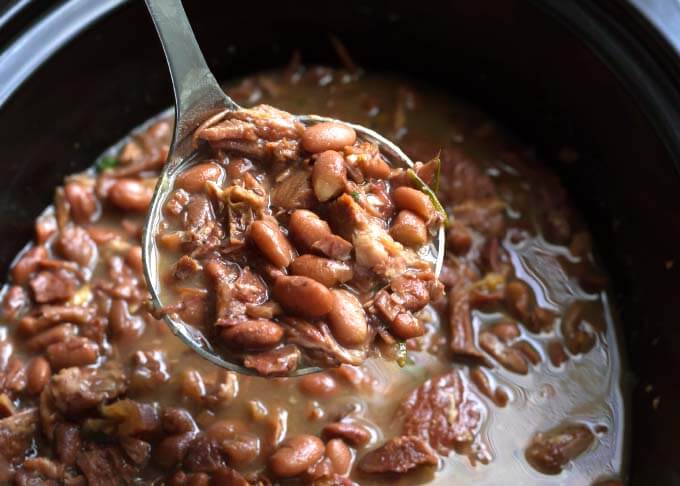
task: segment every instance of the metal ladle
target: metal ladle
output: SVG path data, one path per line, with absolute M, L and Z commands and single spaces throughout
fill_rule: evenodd
M 172 190 L 176 176 L 199 157 L 201 153 L 192 146 L 192 136 L 197 127 L 211 116 L 226 109 L 235 111 L 243 109 L 223 91 L 208 67 L 196 40 L 180 0 L 145 0 L 161 41 L 171 75 L 175 101 L 175 118 L 174 133 L 167 160 L 159 177 L 144 227 L 142 248 L 145 278 L 156 310 L 162 308 L 160 285 L 161 280 L 158 270 L 158 254 L 155 242 L 158 227 L 162 217 L 162 205 Z M 163 318 L 174 334 L 202 357 L 221 367 L 244 374 L 255 375 L 254 371 L 236 363 L 228 361 L 215 351 L 201 331 L 177 318 L 166 314 Z M 378 145 L 379 149 L 392 163 L 396 161 L 404 167 L 413 167 L 413 163 L 399 147 L 373 130 L 355 124 L 340 122 L 352 127 L 360 138 Z M 435 274 L 439 274 L 443 262 L 445 238 L 443 224 L 435 237 L 432 254 L 436 255 Z M 297 117 L 305 126 L 323 122 L 339 122 L 335 119 L 314 115 L 302 115 Z M 320 371 L 317 366 L 296 369 L 290 376 L 298 376 Z

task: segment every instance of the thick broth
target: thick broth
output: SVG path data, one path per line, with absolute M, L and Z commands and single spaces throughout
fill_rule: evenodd
M 102 340 L 97 365 L 116 359 L 130 372 L 140 351 L 161 351 L 165 355 L 163 376 L 149 387 L 132 385 L 124 395 L 137 401 L 154 404 L 158 412 L 169 406 L 188 408 L 201 430 L 220 419 L 239 419 L 259 441 L 259 453 L 250 463 L 233 466 L 242 473 L 268 473 L 267 458 L 284 437 L 300 433 L 319 435 L 324 426 L 343 417 L 369 431 L 368 443 L 351 449 L 353 457 L 352 479 L 361 484 L 462 484 L 468 481 L 478 484 L 587 484 L 622 474 L 625 412 L 620 381 L 622 372 L 615 324 L 604 279 L 593 260 L 584 224 L 563 202 L 558 181 L 531 159 L 531 155 L 478 110 L 435 90 L 394 78 L 319 68 L 255 76 L 229 88 L 243 104 L 266 103 L 294 113 L 318 113 L 369 126 L 394 139 L 416 160 L 427 161 L 441 149 L 463 154 L 490 179 L 505 207 L 500 211 L 507 227 L 500 236 L 496 256 L 513 274 L 532 288 L 536 306 L 553 312 L 556 317 L 546 332 L 534 333 L 520 324 L 521 337 L 536 349 L 541 360 L 524 375 L 510 372 L 485 353 L 487 367 L 450 353 L 448 320 L 445 302 L 432 307 L 427 335 L 418 342 L 408 343 L 410 363 L 401 368 L 395 363 L 375 359 L 358 368 L 326 372 L 326 378 L 268 379 L 223 374 L 191 352 L 140 304 L 129 308 L 130 315 L 139 316 L 137 329 L 115 337 L 109 328 Z M 394 415 L 407 395 L 426 380 L 452 369 L 461 371 L 467 396 L 476 403 L 482 419 L 475 429 L 474 452 L 442 454 L 437 467 L 421 467 L 407 474 L 374 475 L 358 471 L 357 464 L 360 457 L 401 433 L 402 423 Z M 559 477 L 538 473 L 525 459 L 524 450 L 537 432 L 549 430 L 564 423 L 584 423 L 596 436 L 586 451 L 568 463 Z M 113 230 L 122 237 L 99 245 L 100 259 L 87 282 L 110 278 L 105 258 L 127 252 L 129 245 L 138 245 L 143 213 L 122 211 L 104 200 L 102 214 L 83 226 Z M 596 339 L 591 350 L 583 353 L 566 353 L 566 362 L 558 366 L 550 362 L 549 343 L 563 343 L 561 318 L 574 302 L 583 304 L 581 325 Z M 440 197 L 451 214 L 459 210 L 466 180 L 448 170 L 445 156 Z M 163 431 L 143 436 L 152 445 L 151 460 L 135 474 L 148 480 L 167 481 L 175 467 L 159 467 L 156 454 Z M 500 299 L 470 311 L 476 337 L 481 329 L 509 314 Z M 27 349 L 25 335 L 17 331 L 17 320 L 7 319 L 0 335 L 13 344 L 22 363 L 39 352 Z M 483 394 L 469 378 L 471 369 L 479 369 L 509 402 L 502 407 Z M 215 401 L 199 395 L 193 370 L 209 381 L 220 375 L 226 391 Z M 37 395 L 0 388 L 20 411 L 37 404 Z M 53 457 L 44 431 L 38 432 L 27 456 Z M 481 258 L 482 246 L 474 242 L 465 256 L 448 256 L 449 268 Z M 13 470 L 36 473 L 19 455 L 5 473 L 8 478 Z M 81 302 L 89 302 L 94 285 L 84 284 Z M 84 416 L 97 417 L 96 409 L 73 419 L 84 428 Z M 146 184 L 152 186 L 154 173 L 150 170 Z M 486 238 L 473 231 L 474 240 Z M 559 218 L 568 219 L 568 230 Z M 122 219 L 131 234 L 122 229 Z

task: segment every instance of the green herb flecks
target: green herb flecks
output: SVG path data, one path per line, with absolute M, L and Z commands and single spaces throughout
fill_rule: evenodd
M 410 178 L 416 185 L 418 189 L 427 194 L 432 202 L 435 209 L 442 215 L 444 223 L 448 223 L 448 216 L 444 208 L 438 199 L 435 193 L 416 173 L 413 169 L 408 169 L 407 174 Z
M 97 171 L 100 173 L 106 170 L 114 168 L 118 165 L 118 159 L 114 157 L 109 155 L 105 155 L 99 159 L 96 165 Z
M 361 196 L 359 192 L 357 191 L 352 191 L 350 194 L 353 199 L 358 203 L 360 202 Z

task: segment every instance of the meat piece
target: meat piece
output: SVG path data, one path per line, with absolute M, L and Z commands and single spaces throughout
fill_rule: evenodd
M 138 466 L 143 467 L 147 464 L 151 451 L 151 446 L 148 442 L 132 437 L 122 437 L 119 442 L 126 455 L 132 462 Z
M 37 408 L 30 408 L 0 420 L 0 456 L 9 461 L 21 458 L 30 446 L 37 431 L 39 415 Z
M 150 391 L 170 380 L 170 373 L 166 363 L 165 352 L 158 350 L 152 351 L 139 351 L 134 354 L 132 358 L 133 367 L 130 377 L 130 388 L 136 391 Z
M 156 431 L 160 426 L 160 419 L 157 408 L 153 405 L 140 402 L 128 399 L 122 399 L 108 405 L 104 405 L 100 406 L 100 413 L 105 418 L 115 422 L 117 434 L 121 436 L 132 436 Z
M 184 280 L 188 278 L 194 274 L 202 270 L 202 268 L 198 261 L 191 257 L 187 255 L 182 255 L 179 259 L 173 266 L 171 270 L 172 276 L 177 280 Z
M 297 346 L 292 345 L 288 345 L 281 348 L 262 353 L 246 355 L 244 359 L 244 366 L 248 368 L 253 369 L 259 374 L 263 376 L 283 376 L 288 374 L 297 368 L 301 358 L 301 354 Z
M 311 171 L 300 169 L 293 169 L 289 174 L 275 185 L 271 191 L 271 203 L 286 210 L 303 209 L 311 208 L 317 203 L 311 184 Z
M 16 320 L 30 304 L 30 297 L 24 288 L 17 285 L 13 285 L 7 289 L 7 291 L 3 297 L 2 306 L 3 317 L 8 320 Z
M 77 426 L 69 423 L 59 423 L 54 430 L 54 449 L 59 460 L 65 465 L 70 466 L 74 465 L 81 447 L 81 439 L 79 429 Z
M 66 416 L 76 416 L 80 413 L 113 399 L 124 393 L 127 387 L 125 374 L 118 363 L 110 361 L 101 367 L 95 369 L 74 367 L 61 370 L 58 374 L 54 375 L 44 393 L 48 393 L 53 399 L 55 408 Z
M 183 462 L 184 467 L 191 472 L 213 472 L 225 466 L 224 459 L 221 454 L 220 449 L 216 443 L 204 434 L 199 434 L 190 444 Z
M 68 300 L 75 294 L 78 282 L 73 273 L 63 269 L 58 269 L 53 271 L 41 271 L 31 279 L 29 284 L 33 293 L 36 303 L 50 303 Z
M 289 318 L 285 320 L 287 338 L 289 343 L 297 345 L 306 349 L 309 354 L 322 361 L 331 365 L 335 365 L 344 363 L 358 365 L 362 363 L 366 359 L 367 351 L 362 349 L 350 349 L 340 346 L 333 336 L 327 324 L 323 322 L 311 323 L 301 319 Z
M 371 473 L 405 473 L 420 466 L 434 466 L 438 464 L 438 458 L 434 450 L 430 447 L 426 441 L 419 437 L 406 435 L 391 439 L 379 448 L 372 451 L 365 455 L 359 463 L 359 468 L 362 472 Z
M 423 437 L 439 454 L 446 455 L 453 449 L 459 450 L 473 442 L 481 424 L 482 410 L 481 402 L 472 398 L 472 394 L 466 387 L 458 371 L 452 371 L 428 380 L 408 395 L 398 410 L 397 414 L 403 421 L 402 434 Z
M 454 356 L 470 359 L 477 361 L 484 361 L 485 359 L 481 351 L 476 347 L 474 339 L 474 330 L 472 324 L 470 312 L 470 299 L 466 281 L 460 281 L 455 284 L 448 297 L 448 318 L 450 333 L 450 346 Z
M 86 449 L 79 454 L 76 462 L 78 467 L 86 477 L 89 485 L 106 486 L 120 486 L 120 484 L 131 484 L 135 474 L 135 470 L 124 457 L 120 449 L 113 447 L 102 447 L 93 445 L 89 445 Z
M 61 230 L 58 238 L 55 243 L 55 248 L 58 253 L 66 259 L 75 262 L 84 267 L 89 267 L 94 261 L 97 255 L 97 246 L 85 229 L 79 226 L 71 225 Z
M 501 237 L 505 230 L 505 203 L 497 198 L 488 198 L 486 199 L 470 200 L 458 205 L 453 208 L 453 213 L 456 219 L 467 227 L 474 229 L 478 231 L 488 238 Z
M 455 147 L 446 147 L 441 152 L 441 171 L 440 196 L 445 203 L 452 204 L 458 204 L 467 200 L 493 196 L 496 191 L 492 179 L 484 173 L 477 163 L 460 149 Z M 431 155 L 425 154 L 425 159 Z
M 594 440 L 595 436 L 589 428 L 581 424 L 572 424 L 545 432 L 539 432 L 532 439 L 525 451 L 525 459 L 537 470 L 545 474 L 559 474 L 567 463 L 587 450 Z

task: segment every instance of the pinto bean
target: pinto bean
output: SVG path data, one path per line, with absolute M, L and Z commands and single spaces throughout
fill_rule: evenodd
M 513 348 L 508 346 L 494 334 L 488 331 L 485 331 L 479 334 L 479 344 L 481 348 L 492 356 L 504 367 L 512 372 L 524 375 L 528 373 L 528 365 L 523 353 Z
M 221 332 L 221 336 L 224 341 L 231 346 L 238 348 L 259 349 L 271 347 L 280 342 L 283 336 L 283 328 L 278 324 L 272 321 L 264 319 L 257 319 L 244 321 L 235 325 L 224 328 Z
M 328 288 L 311 278 L 299 276 L 282 276 L 276 279 L 273 288 L 273 296 L 283 307 L 292 313 L 306 317 L 320 317 L 327 314 L 332 310 L 334 300 L 333 295 Z
M 190 445 L 194 438 L 195 432 L 186 432 L 164 438 L 154 449 L 154 459 L 159 465 L 165 468 L 169 468 L 174 466 L 183 460 L 186 455 Z
M 371 179 L 387 179 L 391 173 L 391 169 L 388 163 L 384 161 L 380 155 L 369 158 L 359 158 L 358 165 L 365 177 Z
M 344 440 L 348 443 L 356 447 L 361 447 L 367 444 L 372 436 L 367 429 L 360 425 L 348 422 L 341 422 L 328 423 L 322 430 L 322 435 L 325 439 L 340 438 Z
M 338 388 L 337 383 L 333 377 L 325 373 L 316 373 L 299 378 L 298 385 L 302 393 L 308 396 L 325 398 L 334 395 Z
M 75 222 L 80 224 L 90 222 L 92 218 L 97 212 L 99 208 L 97 199 L 94 193 L 94 188 L 75 181 L 71 181 L 66 184 L 64 190 L 65 197 L 69 204 L 71 214 Z
M 468 252 L 472 245 L 472 236 L 467 228 L 463 223 L 454 220 L 451 224 L 450 228 L 448 229 L 446 242 L 447 244 L 447 250 L 451 250 L 455 255 L 463 255 Z
M 344 189 L 347 183 L 347 172 L 342 155 L 335 151 L 329 150 L 319 154 L 315 161 L 312 173 L 312 186 L 317 199 L 322 202 L 327 201 L 339 195 Z
M 315 242 L 332 235 L 331 230 L 327 222 L 323 220 L 313 212 L 302 209 L 294 211 L 291 215 L 289 222 L 289 231 L 291 236 L 297 244 L 301 246 L 304 250 L 311 250 Z
M 302 473 L 319 460 L 323 455 L 325 448 L 323 442 L 317 437 L 310 435 L 298 435 L 287 438 L 269 458 L 269 466 L 276 476 L 283 477 L 292 477 Z
M 26 343 L 28 349 L 34 351 L 42 350 L 54 343 L 62 341 L 71 336 L 74 336 L 78 333 L 76 328 L 73 324 L 65 323 L 53 327 L 42 332 L 29 339 Z
M 99 348 L 97 344 L 89 339 L 81 337 L 73 336 L 65 340 L 51 344 L 47 347 L 46 352 L 48 358 L 53 368 L 56 369 L 66 368 L 74 366 L 83 366 L 95 363 L 99 356 Z
M 166 433 L 173 434 L 196 431 L 197 427 L 191 414 L 191 413 L 184 409 L 171 407 L 165 409 L 161 417 L 161 422 L 163 429 Z
M 538 365 L 542 360 L 542 358 L 540 354 L 532 344 L 528 341 L 524 340 L 521 340 L 513 344 L 513 348 L 521 352 L 530 363 L 534 365 Z
M 529 287 L 524 282 L 517 280 L 508 283 L 505 290 L 505 302 L 508 309 L 512 315 L 519 319 L 524 323 L 528 323 L 531 310 L 531 296 Z
M 533 437 L 531 442 L 525 451 L 525 459 L 537 470 L 545 474 L 559 474 L 567 463 L 584 452 L 591 444 L 595 437 L 591 430 L 583 424 L 571 424 L 543 433 L 539 432 Z
M 130 340 L 138 337 L 144 332 L 144 323 L 142 319 L 136 316 L 130 315 L 127 302 L 121 299 L 113 299 L 109 313 L 109 324 L 112 335 L 117 340 Z
M 121 178 L 115 182 L 108 192 L 108 200 L 114 205 L 120 209 L 127 211 L 138 212 L 146 212 L 149 206 L 153 196 L 153 189 L 145 184 L 140 180 L 128 178 Z
M 403 312 L 398 314 L 390 324 L 390 329 L 394 335 L 401 339 L 409 339 L 423 335 L 425 331 L 424 324 L 409 312 Z
M 22 255 L 22 256 L 12 268 L 11 273 L 12 278 L 15 283 L 22 285 L 27 283 L 31 274 L 37 269 L 41 260 L 48 258 L 47 250 L 42 246 L 35 246 Z
M 51 373 L 51 368 L 49 362 L 43 357 L 40 356 L 32 359 L 28 364 L 26 373 L 27 377 L 27 385 L 26 390 L 31 394 L 36 395 L 40 393 L 49 380 Z
M 314 153 L 323 152 L 329 150 L 341 150 L 346 146 L 353 145 L 356 140 L 356 131 L 351 127 L 344 124 L 332 122 L 322 122 L 306 128 L 302 136 L 301 141 L 303 148 L 309 152 Z
M 397 208 L 409 210 L 416 214 L 427 222 L 431 220 L 434 214 L 434 207 L 429 197 L 423 192 L 413 188 L 403 186 L 396 188 L 393 192 L 393 199 Z
M 58 238 L 55 243 L 55 248 L 61 256 L 68 260 L 75 262 L 82 266 L 89 266 L 97 256 L 97 247 L 87 231 L 79 226 L 69 226 L 61 230 Z
M 223 177 L 225 171 L 221 166 L 214 162 L 206 162 L 194 166 L 179 174 L 175 183 L 175 188 L 185 190 L 191 193 L 198 193 L 205 189 L 206 182 L 211 181 L 218 183 Z
M 328 287 L 333 287 L 340 283 L 346 282 L 352 279 L 353 275 L 353 269 L 346 263 L 307 254 L 297 257 L 290 266 L 290 270 L 292 274 L 311 278 Z
M 332 333 L 339 343 L 346 346 L 356 346 L 362 344 L 366 341 L 368 334 L 368 326 L 364 310 L 358 299 L 351 293 L 343 289 L 333 289 L 332 292 L 334 301 L 333 306 L 328 315 L 328 322 Z
M 565 351 L 564 347 L 561 342 L 557 341 L 550 341 L 547 346 L 547 352 L 551 362 L 554 366 L 559 367 L 569 359 Z
M 142 276 L 143 272 L 142 247 L 138 245 L 131 246 L 126 254 L 125 259 L 126 263 L 138 274 Z
M 398 213 L 390 229 L 390 235 L 399 242 L 407 246 L 416 248 L 424 245 L 427 241 L 427 229 L 425 223 L 421 218 L 411 211 L 407 210 L 403 210 Z
M 349 473 L 353 459 L 352 454 L 348 446 L 340 439 L 331 439 L 326 445 L 325 454 L 330 461 L 333 467 L 333 471 L 337 474 L 343 476 Z
M 562 317 L 561 329 L 565 344 L 567 348 L 571 353 L 576 354 L 586 353 L 594 347 L 596 339 L 595 335 L 584 328 L 582 315 L 584 310 L 584 302 L 575 302 L 571 304 Z
M 293 259 L 294 255 L 293 249 L 285 235 L 284 235 L 276 222 L 269 220 L 259 220 L 252 223 L 250 227 L 249 234 L 251 239 L 262 253 L 277 267 L 288 267 Z

